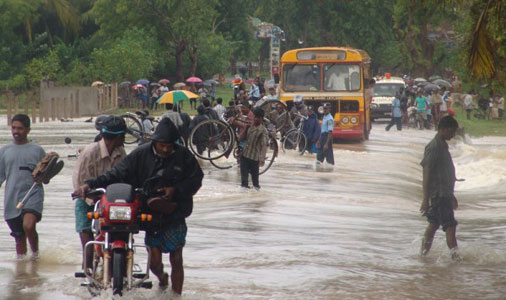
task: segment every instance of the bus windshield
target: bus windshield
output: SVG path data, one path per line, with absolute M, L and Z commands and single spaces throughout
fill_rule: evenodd
M 359 90 L 361 86 L 361 78 L 360 69 L 359 65 L 345 64 L 339 64 L 334 63 L 330 64 L 325 64 L 324 69 L 324 81 L 323 85 L 325 91 L 352 91 Z
M 283 89 L 290 92 L 297 91 L 320 91 L 320 69 L 319 65 L 315 64 L 288 64 L 283 66 Z
M 374 87 L 374 96 L 377 97 L 395 97 L 396 92 L 399 92 L 400 88 L 404 88 L 404 84 L 386 83 L 377 83 Z

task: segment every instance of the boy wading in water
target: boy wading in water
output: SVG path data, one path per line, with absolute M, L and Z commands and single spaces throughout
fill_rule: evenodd
M 253 110 L 254 117 L 252 125 L 247 125 L 239 137 L 240 141 L 247 140 L 240 159 L 241 183 L 241 187 L 248 188 L 248 176 L 251 174 L 253 185 L 256 189 L 260 189 L 259 180 L 259 167 L 261 163 L 264 163 L 265 157 L 265 149 L 268 139 L 268 134 L 266 129 L 263 124 L 264 111 L 258 107 Z
M 426 146 L 423 159 L 421 163 L 423 167 L 423 201 L 420 210 L 427 218 L 429 224 L 425 231 L 424 237 L 422 243 L 421 254 L 426 255 L 431 248 L 434 236 L 440 225 L 442 227 L 446 234 L 446 239 L 448 247 L 454 260 L 460 260 L 457 250 L 456 230 L 457 222 L 454 217 L 454 211 L 458 206 L 458 202 L 454 195 L 454 186 L 456 181 L 454 164 L 446 141 L 450 140 L 455 136 L 458 126 L 457 120 L 450 116 L 445 116 L 440 121 L 438 125 L 438 132 L 431 142 Z

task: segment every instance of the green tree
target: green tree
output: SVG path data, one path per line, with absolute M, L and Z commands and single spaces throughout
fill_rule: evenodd
M 99 33 L 103 36 L 117 36 L 122 31 L 133 26 L 149 30 L 153 28 L 156 30 L 156 38 L 169 54 L 175 59 L 176 76 L 179 81 L 184 80 L 184 57 L 185 51 L 190 50 L 189 57 L 194 60 L 192 69 L 195 69 L 199 41 L 202 35 L 212 34 L 212 23 L 215 18 L 215 0 L 208 1 L 188 0 L 184 1 L 174 0 L 153 0 L 139 1 L 117 0 L 97 0 L 92 10 L 96 21 L 100 28 Z
M 46 32 L 48 34 L 50 45 L 53 46 L 53 34 L 57 33 L 64 38 L 69 33 L 76 35 L 79 31 L 81 27 L 80 20 L 80 15 L 71 2 L 64 0 L 18 0 L 18 2 L 24 2 L 32 7 L 32 12 L 25 20 L 25 26 L 27 38 L 31 43 L 34 33 Z M 58 23 L 54 22 L 58 19 Z
M 133 80 L 148 77 L 153 71 L 157 63 L 157 44 L 152 34 L 136 28 L 134 28 L 125 32 L 123 36 L 117 39 L 110 47 L 104 48 L 98 48 L 93 51 L 91 55 L 91 61 L 88 68 L 88 81 L 93 81 L 98 80 L 106 82 L 119 82 L 126 79 Z M 79 65 L 73 64 L 78 69 Z

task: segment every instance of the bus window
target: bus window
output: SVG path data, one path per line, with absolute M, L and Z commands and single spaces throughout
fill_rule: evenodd
M 343 113 L 354 113 L 359 112 L 359 102 L 354 100 L 353 101 L 347 100 L 341 100 L 340 103 L 340 112 Z
M 359 65 L 355 65 L 339 64 L 333 63 L 335 64 L 326 64 L 324 68 L 324 89 L 327 91 L 351 91 L 360 89 L 360 69 Z
M 286 91 L 320 91 L 320 69 L 319 65 L 315 64 L 290 64 L 284 65 L 283 72 L 283 89 Z

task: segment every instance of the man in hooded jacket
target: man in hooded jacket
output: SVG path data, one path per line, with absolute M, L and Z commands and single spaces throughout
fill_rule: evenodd
M 168 213 L 162 213 L 152 210 L 144 200 L 143 206 L 145 210 L 153 214 L 156 221 L 146 231 L 145 244 L 151 248 L 151 262 L 150 269 L 158 278 L 162 289 L 167 288 L 169 276 L 164 271 L 162 260 L 162 253 L 170 253 L 172 291 L 181 295 L 184 277 L 182 250 L 186 241 L 187 226 L 185 220 L 192 213 L 193 203 L 193 195 L 201 188 L 203 173 L 193 154 L 186 148 L 176 143 L 180 136 L 175 126 L 167 117 L 160 122 L 151 138 L 152 141 L 142 145 L 135 149 L 118 164 L 109 171 L 92 179 L 85 180 L 86 184 L 76 191 L 76 195 L 82 195 L 90 188 L 106 187 L 113 183 L 128 183 L 134 188 L 144 188 L 146 182 L 154 178 L 160 178 L 160 184 L 158 190 L 164 192 L 162 199 L 171 203 L 175 203 L 175 209 Z

